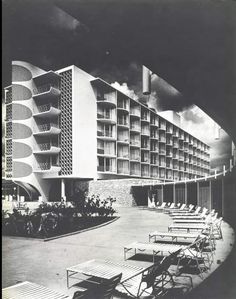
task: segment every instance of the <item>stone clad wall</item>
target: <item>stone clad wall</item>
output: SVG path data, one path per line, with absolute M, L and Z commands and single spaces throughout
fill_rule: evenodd
M 136 204 L 132 191 L 131 187 L 134 185 L 141 185 L 145 183 L 149 183 L 152 184 L 153 180 L 147 180 L 141 179 L 143 180 L 135 179 L 117 179 L 113 180 L 103 180 L 84 182 L 77 182 L 77 186 L 82 190 L 84 191 L 88 191 L 90 195 L 94 194 L 98 195 L 99 194 L 101 198 L 106 198 L 110 196 L 116 199 L 116 203 L 113 205 L 118 206 L 125 206 L 129 207 L 132 206 L 136 206 Z

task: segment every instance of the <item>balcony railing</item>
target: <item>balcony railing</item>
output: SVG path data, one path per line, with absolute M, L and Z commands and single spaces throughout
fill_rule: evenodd
M 142 135 L 146 135 L 149 136 L 150 135 L 150 131 L 148 130 L 146 130 L 142 129 L 141 132 Z
M 50 143 L 42 143 L 38 144 L 40 151 L 47 151 L 51 149 L 51 147 L 58 147 L 58 144 L 55 142 L 56 143 L 52 142 L 48 142 Z
M 130 115 L 131 115 L 135 116 L 140 117 L 140 110 L 136 108 L 131 108 L 130 111 Z
M 129 174 L 129 168 L 122 167 L 118 167 L 117 172 L 120 174 Z
M 39 171 L 42 170 L 40 171 L 50 170 L 54 167 L 58 167 L 58 168 L 60 167 L 59 164 L 55 163 L 43 162 L 41 162 L 37 164 L 35 168 L 35 171 Z
M 103 95 L 97 95 L 97 102 L 100 103 L 108 105 L 115 107 L 116 105 L 116 101 L 115 97 L 106 97 Z
M 54 123 L 45 123 L 47 124 L 42 124 L 38 125 L 38 128 L 39 132 L 43 132 L 50 131 L 51 128 L 59 128 L 58 124 Z
M 152 146 L 151 151 L 156 152 L 158 152 L 159 148 L 158 150 L 158 147 L 153 147 Z
M 166 167 L 166 163 L 164 162 L 160 162 L 159 165 L 161 167 Z
M 159 152 L 160 154 L 165 155 L 166 155 L 166 151 L 162 149 L 160 149 Z
M 129 122 L 127 120 L 119 119 L 118 118 L 117 124 L 120 125 L 125 126 L 129 126 Z
M 114 150 L 109 150 L 111 151 L 106 150 L 103 148 L 97 148 L 97 154 L 105 155 L 110 156 L 115 156 L 115 154 L 116 154 Z
M 134 161 L 138 161 L 139 162 L 140 161 L 140 157 L 138 156 L 132 156 L 131 154 L 130 160 Z
M 162 137 L 160 137 L 159 140 L 161 142 L 166 142 L 166 138 Z
M 97 132 L 97 136 L 100 137 L 104 137 L 115 138 L 115 134 L 113 132 L 107 131 L 102 131 L 98 130 Z
M 99 165 L 98 167 L 97 165 L 97 171 L 102 172 L 115 172 L 116 171 L 115 167 L 109 166 L 103 166 Z
M 131 123 L 130 130 L 131 130 L 135 131 L 140 132 L 141 128 L 141 127 L 137 125 L 132 125 Z
M 108 120 L 115 121 L 115 119 L 113 115 L 112 114 L 98 113 L 97 114 L 97 118 L 99 119 L 103 119 Z
M 125 159 L 129 159 L 129 154 L 128 153 L 126 154 L 118 153 L 117 159 L 118 158 Z
M 139 148 L 140 144 L 140 141 L 132 140 L 130 140 L 130 145 L 134 146 L 138 146 Z

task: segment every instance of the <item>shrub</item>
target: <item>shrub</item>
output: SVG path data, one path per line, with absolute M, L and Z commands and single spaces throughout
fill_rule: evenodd
M 113 216 L 116 211 L 113 209 L 112 205 L 116 200 L 109 196 L 106 200 L 101 200 L 99 195 L 95 195 L 89 196 L 85 193 L 79 195 L 79 198 L 74 198 L 74 201 L 71 207 L 67 207 L 64 202 L 58 203 L 42 203 L 34 212 L 30 212 L 29 209 L 25 209 L 25 214 L 23 214 L 18 210 L 14 209 L 12 214 L 7 211 L 2 211 L 2 233 L 8 235 L 31 236 L 38 236 L 47 237 L 62 233 L 69 232 L 78 229 L 78 227 L 90 227 L 94 221 L 93 217 L 107 218 Z

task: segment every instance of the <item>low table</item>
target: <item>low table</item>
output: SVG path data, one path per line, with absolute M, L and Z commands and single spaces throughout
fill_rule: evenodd
M 69 296 L 62 294 L 44 287 L 37 284 L 26 281 L 21 283 L 2 289 L 2 298 L 5 299 L 61 299 L 70 298 Z
M 107 260 L 100 260 L 94 259 L 68 268 L 66 269 L 67 273 L 67 287 L 70 288 L 69 279 L 76 279 L 79 281 L 83 280 L 78 276 L 84 276 L 88 279 L 92 277 L 98 278 L 102 280 L 109 280 L 122 273 L 122 275 L 120 283 L 121 285 L 128 280 L 138 275 L 143 273 L 147 270 L 153 266 L 152 264 L 146 267 L 140 267 L 121 262 L 115 262 Z

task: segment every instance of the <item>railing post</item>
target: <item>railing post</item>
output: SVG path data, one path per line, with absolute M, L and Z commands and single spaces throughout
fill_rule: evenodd
M 225 169 L 225 165 L 223 165 L 223 176 L 225 176 L 226 170 Z
M 215 180 L 217 177 L 217 170 L 215 168 Z
M 232 170 L 233 166 L 232 159 L 230 159 L 230 173 Z

